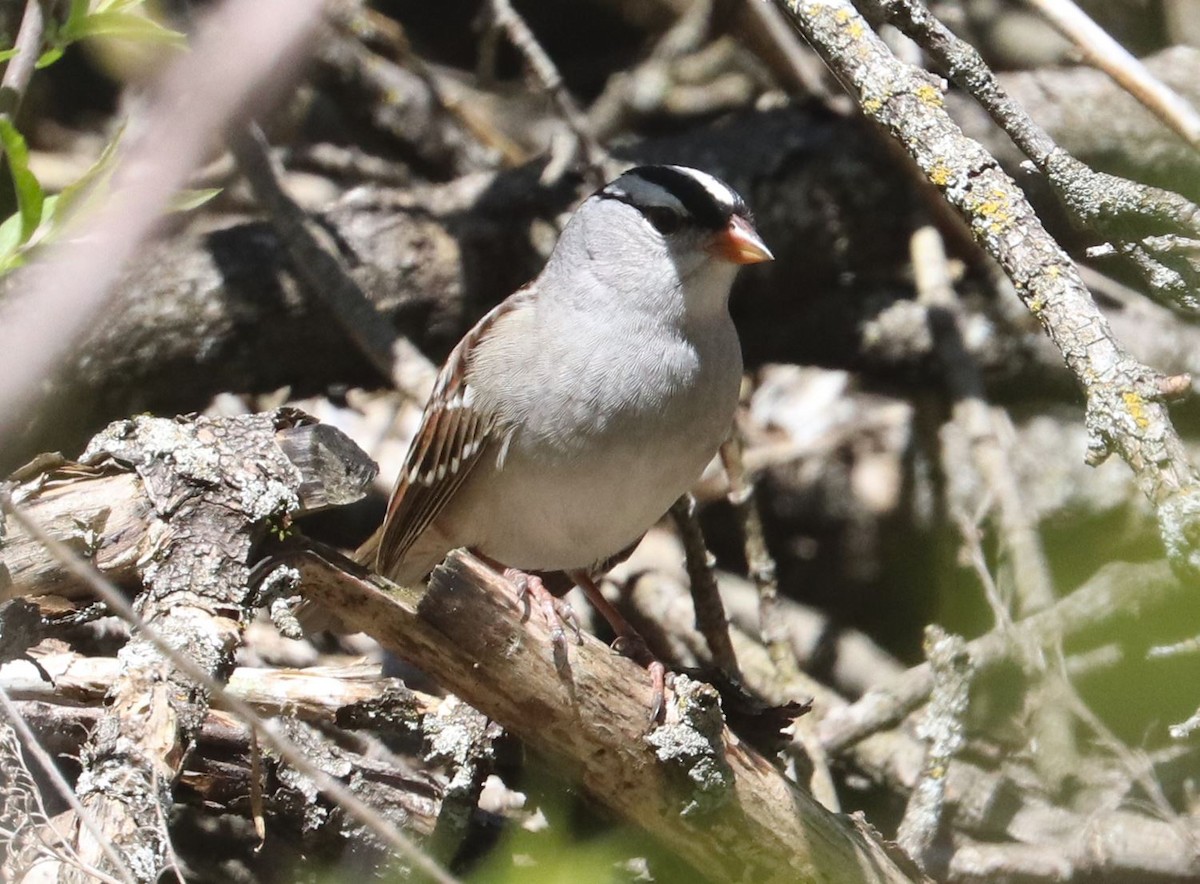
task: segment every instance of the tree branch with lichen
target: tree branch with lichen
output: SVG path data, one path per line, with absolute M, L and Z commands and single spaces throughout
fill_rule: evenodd
M 1115 338 L 1069 256 L 1049 234 L 1020 189 L 980 144 L 966 136 L 946 111 L 937 79 L 898 60 L 848 0 L 779 0 L 794 23 L 857 100 L 865 113 L 903 146 L 923 173 L 966 223 L 977 241 L 1002 267 L 1026 305 L 1060 351 L 1086 394 L 1090 462 L 1098 463 L 1115 451 L 1133 470 L 1138 486 L 1156 508 L 1161 537 L 1173 565 L 1183 574 L 1200 576 L 1200 552 L 1192 539 L 1200 535 L 1200 478 L 1170 420 L 1165 400 L 1178 391 L 1178 382 L 1136 361 Z

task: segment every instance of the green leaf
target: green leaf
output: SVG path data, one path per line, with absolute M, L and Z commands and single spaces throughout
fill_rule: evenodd
M 124 12 L 138 7 L 144 5 L 145 0 L 99 0 L 94 9 L 95 12 L 104 12 L 113 11 Z
M 206 203 L 221 193 L 222 188 L 207 188 L 203 189 L 186 189 L 178 192 L 171 197 L 168 203 L 168 210 L 174 212 L 184 212 L 192 210 Z
M 108 176 L 114 165 L 117 151 L 124 129 L 123 125 L 115 133 L 95 162 L 88 168 L 80 178 L 63 188 L 55 200 L 48 221 L 54 229 L 60 228 L 79 207 L 86 201 L 88 196 L 99 183 Z
M 121 11 L 93 12 L 73 26 L 69 23 L 63 30 L 67 40 L 71 41 L 94 37 L 105 37 L 130 40 L 137 42 L 154 42 L 183 47 L 187 45 L 186 36 L 180 32 L 169 29 L 152 19 L 137 13 Z
M 0 115 L 0 143 L 7 157 L 11 175 L 13 179 L 18 211 L 21 221 L 21 243 L 27 241 L 41 222 L 44 197 L 42 187 L 30 169 L 26 142 L 8 117 Z
M 19 50 L 15 48 L 0 51 L 0 62 L 5 62 L 15 57 L 19 52 Z
M 71 0 L 70 8 L 67 19 L 63 26 L 66 28 L 73 28 L 79 26 L 82 21 L 86 18 L 89 12 L 90 0 Z
M 44 51 L 35 64 L 35 69 L 42 69 L 52 64 L 62 57 L 65 48 L 56 46 Z
M 16 254 L 21 244 L 21 217 L 19 213 L 15 213 L 0 223 L 0 265 L 5 263 Z

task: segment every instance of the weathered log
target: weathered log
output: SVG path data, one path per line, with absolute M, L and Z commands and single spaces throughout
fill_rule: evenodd
M 77 463 L 53 454 L 40 457 L 11 475 L 13 500 L 54 537 L 86 557 L 116 585 L 137 587 L 145 563 L 141 560 L 155 550 L 155 508 L 163 504 L 162 490 L 153 490 L 139 469 L 161 469 L 147 460 L 136 471 L 101 444 L 93 443 Z M 295 502 L 286 515 L 300 515 L 360 499 L 376 473 L 375 465 L 346 436 L 331 426 L 317 424 L 298 412 L 281 411 L 271 415 L 212 422 L 202 418 L 196 426 L 196 435 L 189 438 L 186 422 L 136 420 L 115 424 L 104 434 L 110 438 L 155 427 L 159 433 L 178 426 L 177 442 L 196 445 L 186 451 L 166 448 L 159 453 L 182 463 L 191 458 L 193 478 L 203 483 L 218 478 L 203 473 L 217 465 L 217 443 L 260 423 L 274 423 L 273 440 L 281 468 L 290 463 L 288 479 Z M 91 595 L 43 546 L 13 523 L 0 527 L 0 601 L 28 594 L 51 594 L 71 598 Z M 253 494 L 255 486 L 247 485 L 244 493 Z M 266 494 L 268 485 L 256 486 Z
M 282 411 L 229 419 L 183 418 L 175 420 L 142 418 L 118 422 L 91 441 L 78 466 L 57 462 L 49 472 L 24 471 L 10 494 L 26 518 L 48 517 L 57 533 L 80 543 L 91 556 L 108 546 L 120 550 L 109 566 L 127 577 L 134 573 L 142 589 L 134 606 L 144 621 L 211 675 L 219 678 L 230 670 L 246 618 L 256 605 L 249 578 L 253 550 L 272 524 L 280 531 L 301 508 L 301 487 L 321 506 L 353 496 L 354 475 L 361 489 L 373 475 L 373 465 L 352 461 L 330 468 L 340 458 L 310 456 L 322 447 L 319 434 L 303 429 L 290 447 L 318 470 L 305 478 L 279 443 L 279 434 L 312 422 L 300 412 Z M 205 691 L 177 673 L 145 636 L 137 633 L 118 654 L 120 670 L 107 691 L 109 704 L 79 757 L 83 768 L 76 791 L 85 810 L 143 880 L 152 880 L 168 860 L 164 824 L 170 805 L 171 788 L 204 720 L 208 705 Z M 29 577 L 47 577 L 44 549 L 39 567 L 35 544 L 9 520 L 1 555 L 10 577 L 9 593 L 30 591 Z M 75 848 L 84 867 L 106 868 L 101 841 L 82 826 L 75 833 Z M 88 484 L 87 499 L 91 521 L 79 524 L 65 489 L 74 483 L 105 480 L 102 490 Z M 97 489 L 124 495 L 103 505 L 96 497 Z M 56 591 L 72 591 L 64 579 L 52 579 Z M 63 877 L 73 881 L 81 872 L 64 867 Z M 355 451 L 347 442 L 341 453 Z
M 455 802 L 460 782 L 471 782 L 487 772 L 474 763 L 488 756 L 498 730 L 466 705 L 408 690 L 398 679 L 380 676 L 377 665 L 299 670 L 235 669 L 226 688 L 267 716 L 285 716 L 291 740 L 385 816 L 409 832 L 448 848 L 447 861 L 461 841 L 466 818 Z M 262 771 L 256 774 L 249 726 L 224 711 L 209 709 L 195 737 L 194 749 L 180 773 L 173 797 L 176 804 L 219 806 L 236 815 L 268 814 L 270 835 L 280 831 L 300 833 L 293 849 L 324 850 L 330 862 L 337 858 L 332 846 L 350 840 L 371 841 L 327 800 L 313 797 L 303 779 L 268 751 L 263 752 Z M 0 667 L 0 683 L 47 751 L 58 756 L 77 757 L 100 722 L 107 688 L 122 675 L 118 659 L 63 652 L 39 655 L 39 661 L 54 682 L 45 681 L 27 662 L 14 661 Z M 434 753 L 435 737 L 453 728 L 464 750 L 459 758 Z M 261 805 L 256 808 L 250 799 L 261 784 Z
M 645 670 L 586 635 L 556 663 L 546 622 L 535 614 L 525 620 L 509 583 L 468 555 L 456 552 L 434 573 L 423 595 L 371 577 L 346 561 L 343 568 L 311 554 L 292 562 L 303 573 L 302 594 L 331 608 L 346 624 L 369 633 L 391 652 L 415 664 L 551 760 L 567 776 L 578 780 L 595 799 L 648 831 L 713 880 L 796 881 L 910 881 L 887 854 L 882 844 L 848 819 L 832 814 L 724 727 L 716 694 L 709 686 L 677 676 L 663 725 L 650 727 L 652 686 Z

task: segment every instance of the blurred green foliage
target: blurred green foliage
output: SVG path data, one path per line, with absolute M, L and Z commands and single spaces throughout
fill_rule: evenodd
M 114 133 L 98 159 L 80 178 L 56 195 L 47 195 L 31 168 L 26 140 L 18 129 L 11 113 L 0 113 L 0 144 L 14 192 L 16 212 L 0 223 L 0 276 L 22 266 L 33 249 L 57 236 L 65 226 L 109 180 L 123 126 Z M 80 41 L 99 38 L 186 48 L 186 35 L 164 26 L 146 12 L 146 0 L 71 0 L 64 17 L 46 19 L 36 68 L 44 68 L 59 60 L 68 47 Z M 181 195 L 178 208 L 185 209 L 201 204 L 213 195 L 216 191 L 200 191 Z M 0 61 L 12 61 L 18 51 L 14 48 L 0 52 Z

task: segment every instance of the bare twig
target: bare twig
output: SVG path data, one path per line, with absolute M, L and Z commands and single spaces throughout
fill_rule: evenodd
M 1191 734 L 1200 728 L 1200 709 L 1196 709 L 1198 710 L 1183 722 L 1169 726 L 1168 731 L 1172 738 L 1178 740 L 1183 740 L 1189 738 Z
M 1019 640 L 1034 646 L 1052 646 L 1097 625 L 1162 605 L 1183 589 L 1183 585 L 1172 573 L 1166 563 L 1139 565 L 1112 563 L 1101 569 L 1081 587 L 1052 606 L 1017 622 L 1013 629 Z M 820 722 L 819 733 L 828 752 L 837 753 L 867 736 L 897 721 L 927 699 L 933 683 L 931 667 L 926 663 L 914 667 L 892 681 L 874 688 L 853 704 L 834 711 Z M 996 629 L 967 643 L 967 649 L 978 672 L 983 672 L 1006 660 L 1013 659 L 1014 641 L 1006 630 Z
M 8 61 L 0 86 L 0 113 L 12 117 L 16 116 L 41 51 L 41 46 L 44 29 L 44 17 L 43 0 L 27 0 L 24 12 L 14 45 L 17 54 Z
M 1041 539 L 1017 481 L 1012 456 L 1012 428 L 1005 412 L 988 407 L 983 375 L 963 342 L 961 308 L 949 276 L 944 247 L 939 233 L 932 227 L 923 227 L 914 234 L 911 246 L 918 301 L 926 306 L 945 385 L 952 399 L 951 421 L 943 427 L 941 452 L 950 506 L 1000 629 L 1012 630 L 1012 616 L 1026 616 L 1054 604 L 1056 596 Z M 1047 782 L 1057 785 L 1077 764 L 1072 717 L 1062 703 L 1040 702 L 1033 708 L 1033 728 L 1038 741 L 1037 763 Z M 979 538 L 978 519 L 968 518 L 969 503 L 963 500 L 963 473 L 979 478 L 984 500 L 977 509 L 990 511 L 1000 545 L 997 579 L 993 581 Z M 1047 668 L 1042 648 L 1017 645 L 1015 650 L 1024 670 L 1042 679 L 1043 694 L 1053 696 L 1063 689 L 1057 670 Z
M 733 507 L 741 528 L 748 573 L 758 592 L 760 632 L 782 681 L 789 681 L 796 668 L 796 657 L 789 638 L 787 627 L 778 608 L 778 587 L 776 565 L 767 548 L 764 530 L 753 483 L 747 481 L 742 455 L 743 444 L 740 427 L 735 423 L 733 435 L 719 450 L 729 483 L 728 499 Z
M 1071 0 L 1025 0 L 1079 48 L 1088 62 L 1102 70 L 1156 115 L 1162 121 L 1195 148 L 1200 148 L 1200 118 L 1192 104 L 1152 74 L 1147 67 L 1104 30 L 1083 10 Z
M 284 190 L 281 184 L 264 135 L 256 123 L 230 138 L 231 148 L 260 205 L 264 208 L 289 256 L 292 269 L 303 281 L 310 296 L 321 299 L 341 325 L 349 338 L 383 377 L 395 383 L 400 364 L 407 358 L 416 358 L 418 353 L 412 345 L 396 333 L 392 325 L 380 317 L 372 302 L 350 275 L 334 251 L 323 244 L 326 239 L 318 226 Z
M 972 96 L 1046 177 L 1075 222 L 1122 243 L 1162 234 L 1181 234 L 1192 239 L 1200 238 L 1200 207 L 1176 193 L 1095 171 L 1068 154 L 1008 95 L 973 46 L 953 34 L 920 0 L 864 0 L 866 7 L 892 23 L 925 49 L 946 71 L 949 77 Z M 1173 277 L 1181 277 L 1181 283 L 1200 284 L 1200 278 L 1178 260 L 1160 259 L 1143 253 L 1133 263 L 1139 267 L 1153 297 L 1188 307 L 1186 285 L 1176 283 Z
M 73 811 L 78 822 L 90 832 L 100 846 L 105 856 L 113 866 L 122 881 L 133 882 L 137 879 L 123 858 L 101 831 L 89 811 L 83 807 L 72 788 L 63 776 L 54 761 L 41 745 L 13 703 L 6 690 L 0 685 L 0 703 L 10 724 L 20 736 L 26 750 L 32 754 L 59 795 Z M 72 851 L 70 840 L 63 838 L 63 846 Z
M 727 677 L 740 682 L 740 671 L 729 633 L 729 625 L 717 586 L 713 558 L 707 549 L 702 530 L 696 515 L 696 500 L 690 493 L 685 493 L 672 506 L 670 512 L 678 527 L 684 546 L 690 587 L 694 602 L 696 627 L 705 636 L 713 661 Z
M 1167 645 L 1152 646 L 1147 652 L 1147 659 L 1158 659 L 1181 655 L 1200 653 L 1200 636 L 1193 636 L 1185 640 Z
M 495 25 L 504 31 L 513 45 L 525 59 L 538 82 L 549 94 L 582 149 L 583 160 L 597 187 L 609 177 L 610 156 L 593 135 L 589 121 L 569 93 L 558 70 L 525 21 L 516 11 L 509 0 L 490 0 L 491 12 Z
M 920 778 L 912 792 L 897 834 L 897 841 L 920 866 L 927 869 L 930 863 L 928 852 L 937 834 L 943 816 L 947 774 L 952 759 L 966 743 L 964 720 L 973 668 L 963 640 L 959 636 L 947 634 L 938 627 L 930 626 L 926 628 L 925 649 L 933 674 L 933 684 L 929 704 L 918 727 L 918 735 L 928 743 Z
M 828 78 L 815 55 L 793 39 L 787 21 L 775 6 L 766 3 L 748 2 L 741 6 L 743 16 L 742 39 L 754 47 L 762 59 L 770 65 L 781 82 L 795 90 L 825 99 L 831 98 L 825 82 Z
M 13 503 L 8 491 L 0 490 L 0 509 L 14 519 L 26 532 L 35 537 L 79 580 L 88 584 L 113 612 L 130 624 L 182 673 L 209 692 L 214 702 L 236 714 L 256 731 L 262 740 L 353 817 L 401 854 L 424 874 L 441 884 L 452 884 L 456 880 L 437 865 L 414 842 L 383 818 L 344 785 L 320 768 L 258 715 L 249 704 L 226 691 L 223 685 L 141 620 L 121 591 L 75 552 L 48 534 Z

